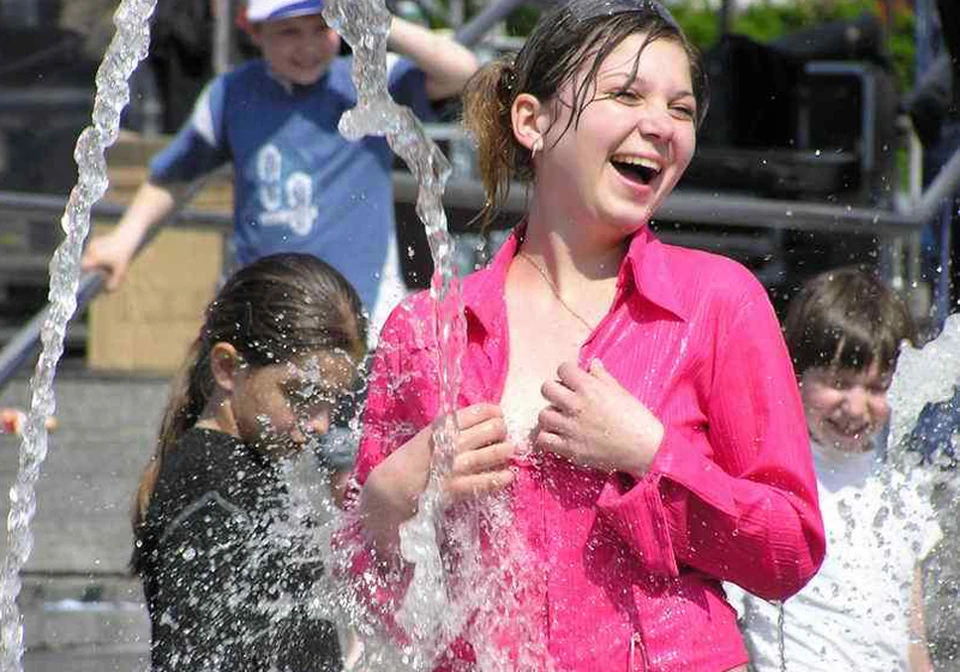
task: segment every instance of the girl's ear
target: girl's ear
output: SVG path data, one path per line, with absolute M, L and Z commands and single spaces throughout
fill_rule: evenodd
M 211 350 L 209 363 L 212 376 L 218 387 L 228 392 L 233 390 L 237 373 L 242 363 L 241 359 L 234 346 L 225 342 L 216 342 Z
M 540 150 L 543 145 L 543 134 L 546 128 L 545 108 L 536 96 L 526 93 L 521 93 L 515 99 L 511 108 L 511 117 L 514 136 L 519 144 L 532 152 L 536 146 Z

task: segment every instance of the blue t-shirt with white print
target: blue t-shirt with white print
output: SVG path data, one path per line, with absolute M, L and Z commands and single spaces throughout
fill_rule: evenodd
M 356 104 L 356 90 L 350 77 L 351 57 L 336 58 L 321 79 L 311 86 L 292 86 L 273 77 L 264 59 L 253 60 L 212 81 L 198 100 L 192 116 L 168 147 L 151 162 L 151 180 L 159 184 L 191 181 L 232 160 L 234 173 L 234 241 L 236 260 L 242 266 L 271 253 L 295 251 L 310 253 L 333 265 L 355 286 L 368 312 L 381 312 L 393 306 L 375 308 L 389 278 L 399 283 L 399 264 L 395 241 L 391 151 L 383 137 L 366 137 L 354 143 L 342 137 L 337 128 L 341 115 Z M 388 87 L 397 103 L 409 106 L 423 120 L 432 116 L 423 72 L 407 60 L 397 59 L 390 69 Z

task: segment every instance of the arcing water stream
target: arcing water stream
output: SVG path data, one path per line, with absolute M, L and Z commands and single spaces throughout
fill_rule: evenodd
M 30 524 L 36 509 L 35 488 L 48 447 L 45 420 L 55 412 L 55 399 L 52 387 L 57 365 L 62 354 L 65 328 L 76 308 L 76 294 L 80 277 L 79 262 L 83 244 L 89 230 L 91 207 L 107 190 L 105 151 L 118 137 L 121 112 L 129 100 L 128 78 L 147 53 L 149 44 L 149 20 L 157 0 L 123 0 L 115 14 L 116 33 L 97 72 L 93 124 L 80 134 L 74 154 L 79 170 L 79 180 L 71 193 L 61 222 L 66 238 L 57 249 L 50 264 L 50 313 L 42 329 L 43 347 L 31 381 L 32 399 L 20 449 L 20 466 L 17 479 L 10 491 L 10 510 L 7 523 L 7 548 L 0 583 L 0 672 L 14 672 L 22 669 L 23 629 L 17 602 L 20 590 L 20 573 L 30 555 L 33 543 Z

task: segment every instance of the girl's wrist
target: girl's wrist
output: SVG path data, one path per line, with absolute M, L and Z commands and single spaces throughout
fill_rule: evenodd
M 633 458 L 626 472 L 636 478 L 643 478 L 649 470 L 662 443 L 665 432 L 662 424 L 656 420 L 656 424 L 647 431 L 642 433 L 633 444 L 636 448 L 633 453 Z

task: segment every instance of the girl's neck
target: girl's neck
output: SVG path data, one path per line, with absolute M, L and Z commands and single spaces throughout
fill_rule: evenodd
M 616 277 L 628 246 L 628 239 L 605 238 L 601 236 L 601 226 L 595 223 L 579 221 L 568 215 L 547 212 L 538 206 L 535 198 L 528 214 L 524 236 L 520 252 L 537 260 L 560 289 L 570 284 L 594 281 L 607 281 Z
M 196 427 L 215 430 L 239 438 L 239 432 L 229 399 L 219 389 L 208 401 L 196 423 Z

